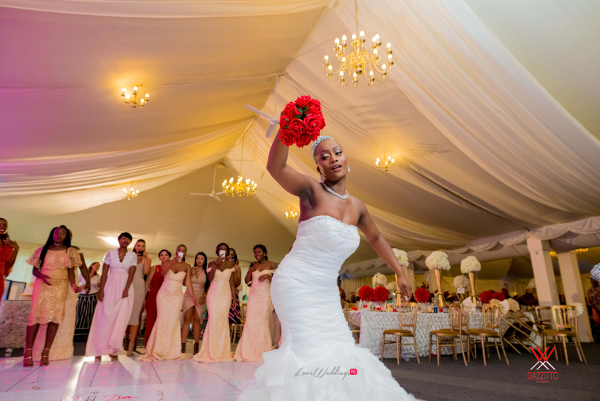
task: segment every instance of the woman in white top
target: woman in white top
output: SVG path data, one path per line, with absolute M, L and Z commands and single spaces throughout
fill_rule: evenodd
M 121 248 L 108 251 L 104 258 L 100 287 L 98 293 L 98 304 L 95 311 L 86 348 L 86 356 L 96 356 L 96 360 L 100 361 L 102 355 L 108 354 L 115 359 L 121 351 L 123 334 L 132 312 L 134 300 L 134 290 L 131 286 L 137 264 L 136 253 L 126 250 L 133 238 L 130 233 L 122 233 L 118 239 Z
M 79 276 L 80 289 L 82 290 L 79 295 L 77 303 L 75 329 L 75 335 L 88 335 L 91 325 L 97 303 L 97 294 L 99 290 L 101 277 L 98 273 L 100 266 L 100 262 L 94 262 L 89 266 L 90 286 L 89 294 L 85 289 L 85 285 L 81 284 L 85 281 L 81 273 Z

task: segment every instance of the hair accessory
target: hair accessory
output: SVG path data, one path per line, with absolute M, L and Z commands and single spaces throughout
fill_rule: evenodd
M 591 271 L 591 278 L 599 282 L 600 282 L 600 263 L 596 265 L 595 265 L 593 269 Z
M 327 139 L 334 139 L 329 136 L 319 136 L 314 142 L 312 148 L 312 154 L 314 155 L 316 149 L 320 142 L 321 142 Z

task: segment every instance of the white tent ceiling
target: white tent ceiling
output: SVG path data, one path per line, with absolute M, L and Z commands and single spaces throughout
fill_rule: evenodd
M 569 2 L 558 0 L 523 2 L 463 1 L 360 0 L 359 28 L 394 44 L 396 64 L 389 78 L 373 87 L 343 88 L 323 75 L 322 58 L 331 52 L 334 38 L 353 31 L 353 1 L 230 1 L 142 2 L 0 0 L 0 214 L 9 220 L 12 238 L 41 243 L 53 225 L 66 224 L 73 229 L 81 247 L 106 249 L 105 237 L 125 229 L 146 238 L 153 249 L 185 244 L 209 252 L 222 240 L 236 247 L 243 259 L 251 260 L 254 243 L 267 244 L 273 259 L 279 261 L 292 244 L 297 222 L 288 222 L 283 214 L 298 202 L 280 189 L 264 170 L 270 140 L 263 137 L 267 127 L 242 106 L 248 103 L 273 114 L 275 75 L 280 75 L 278 110 L 301 94 L 309 94 L 323 101 L 328 134 L 339 140 L 347 151 L 352 169 L 347 190 L 365 201 L 384 235 L 394 246 L 409 250 L 461 247 L 473 239 L 600 215 L 600 119 L 597 113 L 600 79 L 597 73 L 600 6 L 594 1 Z M 217 183 L 239 172 L 242 136 L 245 132 L 243 175 L 258 181 L 259 191 L 253 199 L 214 199 L 188 196 L 188 192 L 210 192 L 214 162 L 224 161 L 228 170 L 219 170 Z M 141 111 L 122 104 L 119 90 L 136 85 L 151 95 L 151 103 Z M 309 149 L 293 149 L 290 162 L 299 170 L 316 175 Z M 373 169 L 373 161 L 387 152 L 401 162 L 387 173 Z M 123 200 L 120 190 L 132 181 L 143 193 L 131 202 Z M 364 242 L 349 263 L 377 257 Z

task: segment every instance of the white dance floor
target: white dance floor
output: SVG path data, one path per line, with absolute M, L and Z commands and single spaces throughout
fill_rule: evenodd
M 137 356 L 130 358 L 122 354 L 117 361 L 110 361 L 106 356 L 101 363 L 94 363 L 92 358 L 76 357 L 70 360 L 53 362 L 47 367 L 41 367 L 37 364 L 32 368 L 22 368 L 22 357 L 12 358 L 0 358 L 0 400 L 5 401 L 67 401 L 84 400 L 107 401 L 125 400 L 158 401 L 184 400 L 197 401 L 230 401 L 237 400 L 241 389 L 253 376 L 256 369 L 262 363 L 238 362 L 199 364 L 190 360 L 161 362 L 136 362 Z

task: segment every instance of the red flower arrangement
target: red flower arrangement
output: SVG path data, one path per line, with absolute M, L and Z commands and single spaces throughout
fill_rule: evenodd
M 318 138 L 322 129 L 326 126 L 323 116 L 320 102 L 316 99 L 313 99 L 309 96 L 300 96 L 295 101 L 287 104 L 280 118 L 280 139 L 286 146 L 290 146 L 294 144 L 302 148 Z
M 502 294 L 504 294 L 505 298 L 505 299 L 509 297 L 509 293 L 507 289 L 506 288 L 502 288 Z
M 481 302 L 485 304 L 489 303 L 491 301 L 493 294 L 489 291 L 482 291 L 480 295 Z
M 389 291 L 384 287 L 382 286 L 378 286 L 380 287 L 375 288 L 373 296 L 373 301 L 378 302 L 386 302 L 388 299 L 389 295 Z
M 506 299 L 505 295 L 501 292 L 496 292 L 492 294 L 492 299 L 495 299 L 499 301 L 504 301 Z
M 430 294 L 428 290 L 423 288 L 415 289 L 414 296 L 418 303 L 425 303 L 429 302 L 430 298 Z
M 362 286 L 358 291 L 360 299 L 360 300 L 368 302 L 373 301 L 374 294 L 374 290 L 371 287 L 367 286 Z

